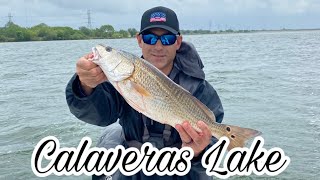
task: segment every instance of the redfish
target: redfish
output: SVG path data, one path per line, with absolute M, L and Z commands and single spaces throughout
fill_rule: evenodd
M 108 80 L 123 97 L 130 106 L 139 112 L 156 121 L 163 124 L 170 124 L 173 128 L 177 124 L 182 124 L 182 122 L 186 120 L 190 122 L 191 126 L 200 132 L 201 130 L 196 126 L 197 121 L 201 120 L 207 124 L 213 136 L 218 139 L 223 136 L 229 137 L 230 143 L 228 147 L 229 150 L 235 147 L 243 147 L 245 142 L 249 139 L 259 135 L 259 131 L 252 129 L 217 123 L 214 114 L 209 108 L 183 88 L 170 79 L 158 69 L 150 63 L 143 59 L 130 53 L 118 50 L 108 46 L 98 45 L 93 48 L 94 57 L 92 61 L 101 67 Z

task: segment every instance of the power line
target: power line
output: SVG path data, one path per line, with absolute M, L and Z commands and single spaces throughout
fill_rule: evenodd
M 5 15 L 1 17 L 0 15 L 0 26 L 4 25 L 9 21 L 18 25 L 24 25 L 24 27 L 29 27 L 34 26 L 41 23 L 44 23 L 50 26 L 69 26 L 74 28 L 85 27 L 90 28 L 88 29 L 93 29 L 100 25 L 97 21 L 98 20 L 94 20 L 94 13 L 92 13 L 90 9 L 81 13 L 77 13 L 69 14 L 63 16 L 63 21 L 62 19 L 61 21 L 62 15 L 53 16 L 49 15 L 33 15 L 28 13 L 28 12 L 23 15 L 16 14 L 11 12 L 6 15 Z M 126 28 L 131 26 L 129 23 Z M 125 27 L 126 24 L 121 25 Z

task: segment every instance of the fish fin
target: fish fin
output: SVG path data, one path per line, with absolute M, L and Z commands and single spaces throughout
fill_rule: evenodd
M 236 147 L 242 147 L 245 145 L 246 141 L 250 139 L 260 135 L 261 133 L 262 132 L 252 129 L 248 128 L 244 128 L 236 126 L 227 125 L 223 124 L 220 124 L 224 130 L 226 132 L 222 135 L 225 136 L 230 140 L 230 143 L 227 149 L 230 150 Z
M 135 102 L 129 99 L 126 99 L 125 97 L 125 99 L 130 106 L 134 109 L 140 113 L 142 113 L 146 111 L 146 109 L 142 109 L 139 105 L 135 104 Z
M 146 111 L 145 105 L 143 105 L 143 107 L 140 105 L 136 103 L 136 101 L 129 99 L 131 98 L 125 98 L 127 97 L 123 95 L 122 89 L 124 89 L 124 88 L 119 86 L 123 85 L 126 83 L 122 83 L 121 85 L 120 84 L 116 82 L 115 85 L 115 86 L 118 91 L 126 101 L 129 105 L 137 111 L 141 113 Z M 134 84 L 129 81 L 131 86 L 132 85 Z M 135 87 L 134 90 L 136 90 Z
M 152 95 L 145 89 L 145 88 L 138 84 L 131 81 L 131 84 L 134 89 L 140 94 L 144 97 L 147 97 Z

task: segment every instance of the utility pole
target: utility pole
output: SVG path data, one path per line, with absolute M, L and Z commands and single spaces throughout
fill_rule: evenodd
M 91 18 L 91 14 L 90 10 L 87 10 L 87 27 L 90 29 L 92 29 Z

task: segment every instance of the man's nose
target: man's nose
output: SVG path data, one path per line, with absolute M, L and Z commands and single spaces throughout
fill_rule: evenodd
M 158 39 L 155 45 L 155 49 L 160 50 L 164 47 L 163 46 L 162 43 L 160 39 Z

